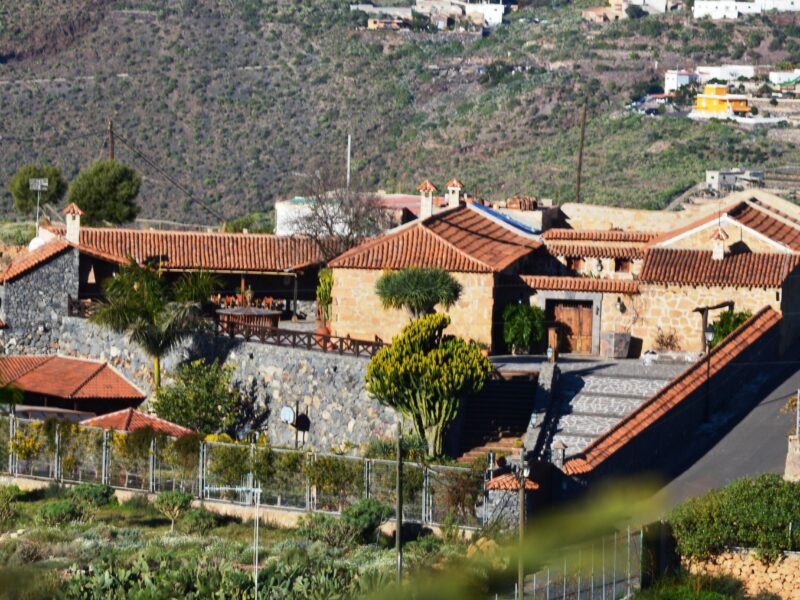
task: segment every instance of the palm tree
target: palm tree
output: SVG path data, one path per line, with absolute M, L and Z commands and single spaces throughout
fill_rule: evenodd
M 462 286 L 450 273 L 442 269 L 430 268 L 418 268 L 414 267 L 385 273 L 376 282 L 376 292 L 384 308 L 401 308 L 407 310 L 413 321 L 424 315 L 433 313 L 435 305 L 440 305 L 447 309 L 453 306 L 458 300 L 461 294 Z
M 136 344 L 153 359 L 153 383 L 155 391 L 159 391 L 161 376 L 160 359 L 206 323 L 201 319 L 202 305 L 219 286 L 217 278 L 212 274 L 200 271 L 183 275 L 172 288 L 165 282 L 160 272 L 131 260 L 129 264 L 122 266 L 117 274 L 102 283 L 106 299 L 92 315 L 91 321 L 119 333 L 127 333 L 131 342 Z

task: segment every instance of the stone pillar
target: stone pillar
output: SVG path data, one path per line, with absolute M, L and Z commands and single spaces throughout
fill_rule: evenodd
M 788 448 L 785 466 L 784 479 L 791 482 L 800 482 L 800 436 L 796 435 L 788 437 Z

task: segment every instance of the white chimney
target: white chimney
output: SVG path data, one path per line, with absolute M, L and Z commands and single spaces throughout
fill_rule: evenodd
M 422 220 L 432 216 L 433 212 L 433 193 L 438 190 L 427 178 L 418 188 L 420 195 L 420 204 L 419 219 Z
M 713 233 L 711 237 L 712 245 L 712 260 L 719 261 L 724 259 L 726 252 L 726 241 L 729 237 L 727 233 L 719 225 Z
M 460 202 L 460 195 L 463 185 L 458 179 L 454 178 L 447 182 L 446 187 L 447 188 L 446 197 L 448 208 L 455 208 L 459 206 Z
M 80 218 L 83 213 L 79 207 L 75 203 L 71 203 L 64 211 L 66 222 L 66 233 L 65 237 L 66 241 L 75 244 L 79 244 L 80 240 Z

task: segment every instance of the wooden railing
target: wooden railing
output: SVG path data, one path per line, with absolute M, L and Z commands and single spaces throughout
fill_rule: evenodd
M 374 341 L 354 339 L 348 336 L 342 337 L 324 334 L 250 325 L 233 321 L 228 321 L 224 323 L 216 322 L 216 334 L 236 338 L 240 338 L 248 341 L 293 348 L 311 350 L 369 358 L 382 348 L 388 345 L 377 337 Z

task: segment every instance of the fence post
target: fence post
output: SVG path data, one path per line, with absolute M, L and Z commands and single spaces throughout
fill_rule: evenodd
M 617 567 L 618 541 L 618 535 L 615 529 L 614 536 L 614 543 L 613 570 L 612 575 L 613 579 L 612 590 L 612 596 L 613 600 L 616 600 Z
M 627 574 L 626 579 L 626 597 L 630 597 L 631 591 L 631 534 L 630 525 L 627 528 L 627 566 L 626 570 Z
M 15 454 L 13 450 L 14 446 L 15 428 L 15 414 L 12 412 L 9 419 L 9 442 L 8 465 L 8 470 L 11 475 L 15 475 Z
M 550 600 L 550 568 L 548 565 L 547 569 L 546 590 L 546 595 L 545 600 Z
M 53 465 L 55 482 L 61 482 L 61 464 L 60 466 L 61 459 L 60 455 L 61 453 L 61 423 L 56 423 L 55 434 L 55 443 Z
M 363 469 L 364 485 L 364 498 L 371 498 L 370 479 L 371 463 L 370 459 L 364 459 Z
M 197 495 L 200 499 L 204 498 L 203 472 L 204 468 L 204 462 L 205 442 L 201 441 L 199 445 L 198 452 L 198 491 Z
M 109 430 L 103 430 L 102 458 L 101 471 L 101 482 L 106 485 L 108 485 L 110 480 L 109 473 L 109 459 L 108 446 Z
M 148 488 L 151 493 L 155 491 L 155 472 L 156 468 L 155 461 L 156 452 L 155 441 L 155 437 L 152 437 L 150 445 L 149 468 L 149 482 Z
M 247 487 L 251 490 L 254 488 L 255 479 L 253 470 L 255 457 L 255 444 L 251 441 L 250 448 L 248 471 Z M 254 495 L 252 491 L 247 493 L 246 502 L 249 505 L 254 503 Z
M 431 501 L 429 491 L 429 469 L 427 465 L 423 467 L 423 478 L 422 501 L 422 520 L 423 524 L 431 523 L 432 519 Z

